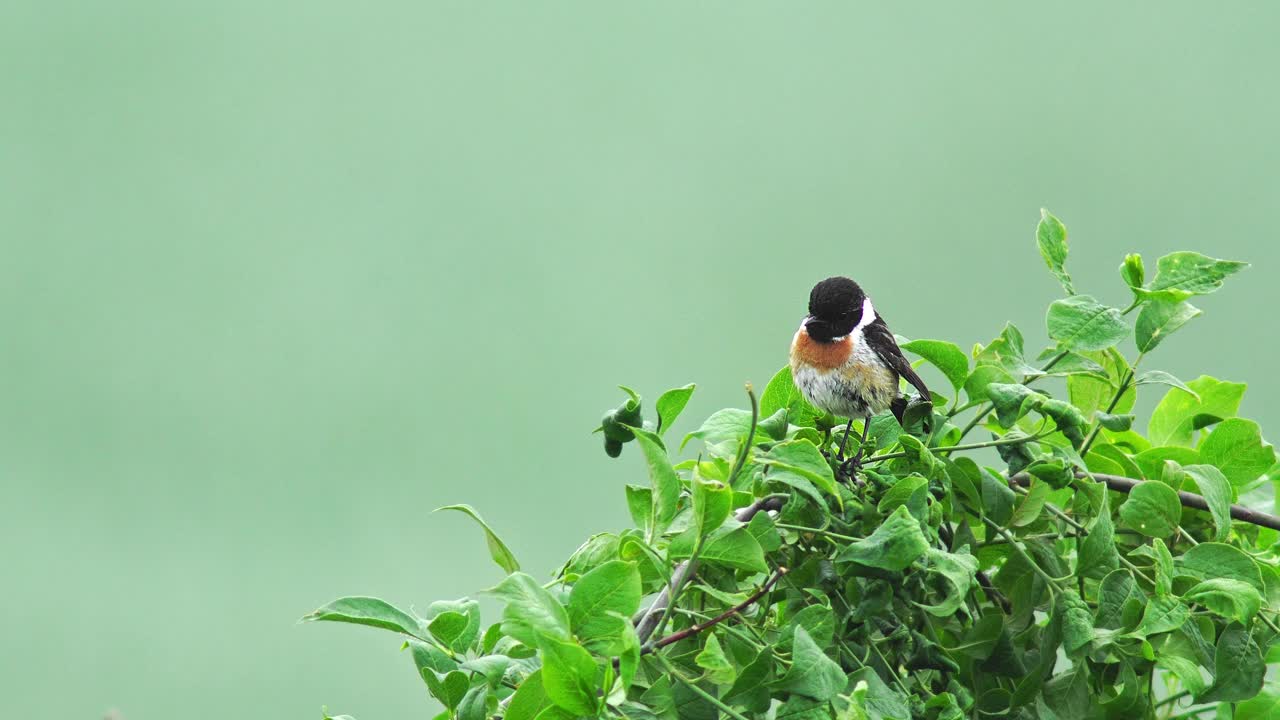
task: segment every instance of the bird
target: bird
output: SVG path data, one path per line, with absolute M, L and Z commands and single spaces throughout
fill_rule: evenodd
M 845 461 L 844 454 L 854 418 L 863 418 L 862 445 L 866 442 L 871 417 L 889 408 L 901 424 L 909 401 L 899 391 L 899 378 L 904 379 L 918 390 L 923 401 L 931 403 L 932 397 L 926 385 L 904 356 L 885 320 L 876 310 L 871 299 L 856 282 L 847 277 L 837 276 L 820 281 L 811 289 L 807 313 L 793 338 L 790 350 L 790 366 L 794 382 L 809 403 L 819 410 L 849 418 L 838 454 L 842 472 L 847 473 L 858 466 L 863 454 L 861 444 L 855 456 Z

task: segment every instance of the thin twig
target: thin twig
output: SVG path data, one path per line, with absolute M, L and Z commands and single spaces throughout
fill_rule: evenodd
M 696 568 L 693 563 L 682 562 L 674 570 L 671 581 L 648 608 L 643 613 L 636 622 L 636 631 L 642 645 L 654 632 L 665 608 L 669 605 L 672 589 L 679 584 L 683 584 Z M 739 522 L 748 523 L 759 511 L 776 511 L 783 508 L 785 496 L 772 495 L 760 499 L 738 511 L 734 516 Z
M 693 625 L 658 640 L 642 650 L 642 654 L 675 643 L 704 631 L 716 625 L 741 612 L 767 594 L 780 579 L 790 571 L 784 567 L 779 567 L 775 572 L 755 593 L 742 603 L 707 621 Z

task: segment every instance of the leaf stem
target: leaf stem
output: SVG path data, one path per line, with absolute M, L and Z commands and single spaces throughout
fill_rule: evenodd
M 696 685 L 696 683 L 679 672 L 671 662 L 661 655 L 654 655 L 658 660 L 673 677 L 703 699 L 736 720 L 747 720 L 747 718 L 732 709 L 717 698 Z
M 1108 414 L 1112 413 L 1122 397 L 1136 377 L 1136 369 L 1146 353 L 1140 353 L 1131 367 L 1127 369 L 1126 373 L 1105 411 Z M 1079 454 L 1082 458 L 1086 454 L 1102 428 L 1101 420 L 1098 420 L 1082 444 Z
M 781 523 L 776 523 L 776 527 L 825 536 L 837 540 L 852 542 L 859 540 L 859 538 L 841 534 L 826 530 L 804 526 Z
M 984 515 L 980 518 L 990 528 L 1002 536 L 1013 550 L 1026 562 L 1031 566 L 1033 570 L 1045 580 L 1052 594 L 1056 594 L 1063 579 L 1055 578 L 1042 568 L 1026 551 L 1014 536 L 1007 530 Z
M 1183 690 L 1175 694 L 1165 698 L 1153 705 L 1153 709 L 1157 709 L 1165 705 L 1175 703 L 1179 700 L 1192 694 L 1190 690 Z
M 995 440 L 966 444 L 928 448 L 931 453 L 947 453 L 1008 445 L 1021 444 L 1039 440 L 1046 434 L 1037 434 L 1032 436 L 1004 437 Z M 865 462 L 881 461 L 907 457 L 908 452 L 897 452 L 878 455 L 868 458 Z
M 727 478 L 726 484 L 732 487 L 748 458 L 752 447 L 759 419 L 759 406 L 752 384 L 748 382 L 745 387 L 751 404 L 751 421 L 748 433 L 740 448 L 733 467 Z

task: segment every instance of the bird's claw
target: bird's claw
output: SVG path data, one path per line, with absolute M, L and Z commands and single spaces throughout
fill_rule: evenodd
M 857 454 L 842 461 L 839 466 L 837 472 L 837 476 L 851 480 L 853 479 L 856 473 L 862 466 L 862 453 L 858 452 Z

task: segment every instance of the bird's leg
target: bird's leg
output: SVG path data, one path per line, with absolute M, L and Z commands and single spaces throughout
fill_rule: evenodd
M 853 417 L 851 416 L 845 429 L 842 439 L 837 457 L 838 461 L 843 462 L 845 458 L 844 455 L 853 420 Z
M 861 465 L 861 460 L 864 454 L 864 449 L 869 433 L 869 429 L 871 416 L 867 415 L 864 419 L 864 424 L 860 440 L 860 445 L 856 454 L 852 457 L 843 461 L 840 467 L 840 474 L 852 477 L 854 473 Z

